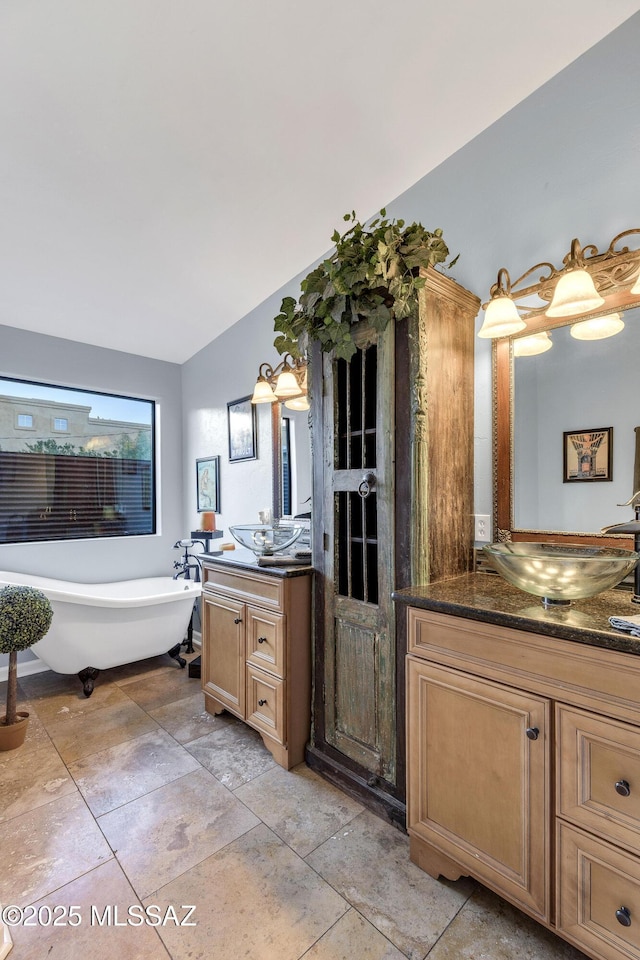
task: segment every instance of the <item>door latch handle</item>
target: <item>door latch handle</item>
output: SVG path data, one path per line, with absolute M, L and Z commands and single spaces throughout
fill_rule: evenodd
M 372 489 L 376 482 L 376 475 L 370 472 L 364 475 L 358 487 L 358 494 L 364 499 L 368 497 L 372 493 Z

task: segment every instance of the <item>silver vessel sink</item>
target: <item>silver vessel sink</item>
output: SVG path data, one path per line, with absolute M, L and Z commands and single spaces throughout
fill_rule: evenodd
M 483 549 L 491 566 L 507 581 L 523 591 L 541 597 L 545 606 L 568 603 L 572 600 L 594 596 L 619 584 L 634 567 L 640 555 L 636 552 L 620 548 L 537 542 L 510 542 L 485 545 Z

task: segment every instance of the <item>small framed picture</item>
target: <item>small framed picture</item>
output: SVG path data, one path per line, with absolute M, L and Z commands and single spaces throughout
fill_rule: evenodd
M 563 482 L 602 481 L 612 481 L 612 449 L 613 427 L 563 432 Z
M 255 407 L 251 402 L 251 396 L 227 403 L 228 413 L 229 458 L 230 462 L 257 459 L 256 430 L 256 416 Z
M 200 513 L 207 512 L 220 513 L 220 456 L 196 459 L 197 511 Z

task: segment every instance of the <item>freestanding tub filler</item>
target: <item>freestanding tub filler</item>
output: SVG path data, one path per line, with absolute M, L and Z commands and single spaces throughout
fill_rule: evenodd
M 64 674 L 77 673 L 82 683 L 85 695 L 90 697 L 98 671 L 168 652 L 183 668 L 187 664 L 180 651 L 193 609 L 194 601 L 201 595 L 201 584 L 195 581 L 162 577 L 143 578 L 134 580 L 93 584 L 79 583 L 36 576 L 0 571 L 0 587 L 8 585 L 27 585 L 41 590 L 52 603 L 53 617 L 50 629 L 31 649 L 51 670 Z

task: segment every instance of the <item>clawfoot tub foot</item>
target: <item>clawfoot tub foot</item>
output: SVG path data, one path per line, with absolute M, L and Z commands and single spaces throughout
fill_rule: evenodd
M 185 667 L 187 662 L 180 654 L 182 643 L 180 642 L 174 646 L 168 651 L 168 655 L 175 659 L 182 669 Z
M 100 671 L 96 668 L 88 667 L 78 673 L 78 676 L 83 685 L 84 696 L 89 697 L 93 691 L 95 681 Z

